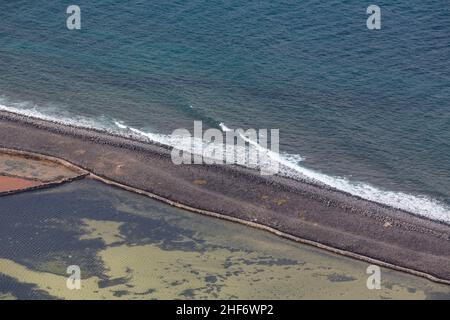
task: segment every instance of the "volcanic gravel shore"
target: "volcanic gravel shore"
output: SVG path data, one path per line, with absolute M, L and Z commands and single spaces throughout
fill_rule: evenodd
M 90 172 L 92 176 L 110 183 L 149 195 L 171 204 L 193 211 L 239 222 L 273 232 L 287 238 L 326 249 L 337 253 L 422 276 L 434 281 L 450 284 L 450 226 L 386 206 L 371 202 L 331 188 L 276 176 L 261 176 L 257 171 L 236 166 L 212 165 L 174 165 L 171 160 L 169 147 L 137 141 L 96 130 L 79 128 L 0 111 L 0 147 L 37 153 L 61 159 Z

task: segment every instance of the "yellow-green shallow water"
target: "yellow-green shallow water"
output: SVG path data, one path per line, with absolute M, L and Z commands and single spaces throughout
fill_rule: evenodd
M 56 188 L 0 198 L 0 298 L 9 299 L 193 299 L 347 299 L 403 299 L 450 298 L 450 287 L 434 283 L 424 279 L 383 268 L 381 270 L 381 289 L 369 290 L 366 285 L 368 264 L 289 241 L 259 230 L 179 210 L 140 196 L 85 179 Z M 78 265 L 81 270 L 81 290 L 71 290 L 66 287 L 67 269 L 71 265 Z

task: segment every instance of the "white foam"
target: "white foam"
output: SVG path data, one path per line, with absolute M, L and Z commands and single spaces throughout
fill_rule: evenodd
M 127 126 L 126 126 L 121 123 L 117 121 L 113 121 L 115 122 L 113 123 L 121 129 L 127 129 Z
M 327 175 L 304 167 L 297 164 L 293 164 L 286 160 L 281 160 L 284 167 L 281 171 L 283 175 L 294 178 L 298 177 L 305 178 L 315 181 L 362 198 L 368 200 L 411 212 L 435 220 L 450 223 L 450 209 L 446 204 L 422 195 L 413 195 L 401 192 L 388 191 L 371 185 L 367 183 L 352 181 L 342 177 L 336 177 Z
M 10 102 L 0 96 L 0 110 L 28 117 L 35 118 L 57 123 L 78 127 L 99 129 L 107 131 L 109 127 L 105 118 L 102 122 L 100 119 L 96 120 L 90 118 L 69 114 L 68 112 L 64 112 L 59 109 L 49 107 L 45 108 L 26 102 L 22 102 L 18 103 Z
M 144 139 L 152 142 L 156 142 L 168 146 L 175 147 L 180 150 L 195 154 L 199 153 L 195 151 L 201 151 L 211 147 L 217 150 L 221 150 L 222 152 L 218 152 L 211 155 L 211 159 L 218 161 L 218 163 L 222 163 L 226 158 L 232 154 L 234 155 L 237 164 L 245 165 L 252 168 L 256 168 L 258 167 L 248 162 L 246 157 L 247 149 L 241 146 L 235 146 L 225 147 L 225 144 L 222 144 L 215 142 L 206 141 L 196 137 L 175 135 L 157 134 L 145 131 L 135 128 L 127 126 L 117 121 L 113 121 L 115 125 L 124 132 L 132 132 L 140 140 Z

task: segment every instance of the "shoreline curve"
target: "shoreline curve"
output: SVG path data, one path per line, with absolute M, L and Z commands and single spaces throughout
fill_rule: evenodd
M 0 133 L 4 138 L 0 144 L 3 149 L 41 157 L 88 172 L 89 177 L 132 192 L 145 195 L 179 208 L 264 230 L 290 240 L 309 245 L 342 255 L 422 277 L 435 282 L 450 284 L 450 226 L 352 196 L 333 189 L 278 177 L 261 178 L 246 168 L 209 166 L 175 166 L 169 162 L 168 149 L 160 146 L 113 136 L 99 131 L 66 126 L 61 124 L 0 112 Z M 192 183 L 196 177 L 205 179 L 206 185 L 199 186 Z

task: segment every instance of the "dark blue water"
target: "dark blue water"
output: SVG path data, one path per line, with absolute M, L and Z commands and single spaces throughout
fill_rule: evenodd
M 0 13 L 0 92 L 2 105 L 19 109 L 34 109 L 53 116 L 80 117 L 108 126 L 115 120 L 147 132 L 167 134 L 180 127 L 191 128 L 194 120 L 202 120 L 205 126 L 216 127 L 221 122 L 232 128 L 280 128 L 281 149 L 303 174 L 350 192 L 436 218 L 450 219 L 450 25 L 450 5 L 445 1 L 342 1 L 119 1 L 115 0 L 27 1 L 2 2 Z M 82 30 L 70 31 L 66 28 L 66 7 L 78 3 L 82 12 Z M 366 28 L 366 7 L 371 4 L 380 5 L 382 12 L 382 29 L 373 31 Z M 297 164 L 293 155 L 301 155 L 305 160 Z

